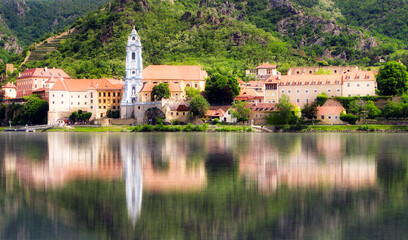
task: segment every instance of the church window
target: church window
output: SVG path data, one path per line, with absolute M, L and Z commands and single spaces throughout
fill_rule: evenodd
M 133 52 L 132 55 L 132 60 L 135 60 L 135 52 Z

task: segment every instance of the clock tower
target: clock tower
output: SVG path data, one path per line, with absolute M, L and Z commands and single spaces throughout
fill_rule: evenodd
M 139 102 L 138 95 L 142 87 L 142 82 L 141 84 L 143 66 L 142 59 L 142 48 L 140 38 L 137 32 L 134 26 L 132 31 L 128 38 L 126 49 L 126 65 L 125 88 L 124 94 L 121 103 L 121 118 L 127 118 L 131 117 L 133 109 L 136 103 Z

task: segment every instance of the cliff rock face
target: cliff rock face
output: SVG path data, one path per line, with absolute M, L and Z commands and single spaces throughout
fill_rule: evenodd
M 22 46 L 19 45 L 16 38 L 5 33 L 4 30 L 9 30 L 7 27 L 7 26 L 1 15 L 0 16 L 0 25 L 4 28 L 0 28 L 0 41 L 4 42 L 3 43 L 3 46 L 0 46 L 1 47 L 2 47 L 8 52 L 21 53 L 23 49 Z

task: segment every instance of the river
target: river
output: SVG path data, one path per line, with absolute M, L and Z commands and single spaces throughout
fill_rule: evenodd
M 405 239 L 408 235 L 408 174 L 408 134 L 370 133 L 263 134 L 259 133 L 0 133 L 0 239 Z

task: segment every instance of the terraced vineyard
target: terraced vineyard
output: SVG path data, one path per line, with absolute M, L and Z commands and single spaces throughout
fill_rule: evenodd
M 72 29 L 68 31 L 61 34 L 57 36 L 53 36 L 47 39 L 39 44 L 37 44 L 35 50 L 33 50 L 30 54 L 27 59 L 27 61 L 42 61 L 46 55 L 50 53 L 54 50 L 56 50 L 61 41 L 75 37 L 80 32 L 75 29 Z

